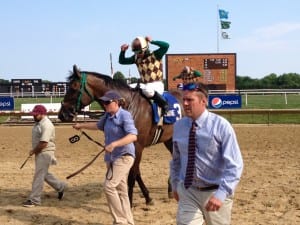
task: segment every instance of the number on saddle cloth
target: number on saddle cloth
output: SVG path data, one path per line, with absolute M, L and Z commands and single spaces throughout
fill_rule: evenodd
M 180 105 L 176 98 L 168 92 L 164 92 L 162 96 L 165 98 L 168 103 L 169 107 L 169 109 L 167 113 L 163 117 L 163 122 L 166 124 L 172 124 L 176 122 L 176 120 L 180 119 L 181 117 Z M 154 102 L 152 102 L 153 116 L 154 121 L 153 122 L 157 124 L 158 123 L 160 119 L 160 115 L 158 111 L 158 105 Z

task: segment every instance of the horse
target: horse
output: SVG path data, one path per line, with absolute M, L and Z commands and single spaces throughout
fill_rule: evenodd
M 142 179 L 140 171 L 140 161 L 141 163 L 143 149 L 157 143 L 163 143 L 169 152 L 172 154 L 173 148 L 172 142 L 173 124 L 163 124 L 159 125 L 153 122 L 153 112 L 150 100 L 146 98 L 138 88 L 132 88 L 122 80 L 118 79 L 112 79 L 110 76 L 95 72 L 80 71 L 75 64 L 72 71 L 67 79 L 69 83 L 69 88 L 66 93 L 61 104 L 61 107 L 58 113 L 58 118 L 63 122 L 71 122 L 80 111 L 81 113 L 81 109 L 95 101 L 96 101 L 101 105 L 100 97 L 110 90 L 116 90 L 125 100 L 125 105 L 122 107 L 126 109 L 132 114 L 138 133 L 137 141 L 133 144 L 135 145 L 136 158 L 128 176 L 128 193 L 131 205 L 132 207 L 133 189 L 136 181 L 137 181 L 147 204 L 154 204 L 148 190 Z M 179 112 L 182 116 L 182 93 L 178 90 L 169 91 L 177 100 L 179 104 Z M 168 178 L 168 194 L 169 198 L 172 198 L 172 190 L 170 182 Z M 158 130 L 160 130 L 160 136 L 158 136 Z

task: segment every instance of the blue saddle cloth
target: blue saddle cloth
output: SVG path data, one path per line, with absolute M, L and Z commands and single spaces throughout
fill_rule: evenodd
M 163 116 L 163 123 L 168 124 L 172 124 L 176 122 L 176 120 L 180 119 L 181 117 L 180 105 L 176 98 L 168 92 L 164 92 L 162 96 L 163 96 L 168 103 L 169 107 L 169 109 L 166 115 Z M 152 104 L 153 114 L 154 123 L 158 123 L 160 118 L 158 111 L 158 106 L 157 104 L 153 102 Z

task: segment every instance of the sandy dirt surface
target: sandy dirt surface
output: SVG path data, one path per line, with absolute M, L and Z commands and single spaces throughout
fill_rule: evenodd
M 67 181 L 66 177 L 90 161 L 101 149 L 94 143 L 82 136 L 80 141 L 74 144 L 69 143 L 68 138 L 79 133 L 69 126 L 56 126 L 57 142 L 57 149 L 56 156 L 58 160 L 58 165 L 51 167 L 51 171 L 58 177 L 68 182 L 68 188 L 62 201 L 57 200 L 57 194 L 46 184 L 44 190 L 42 206 L 31 208 L 26 208 L 21 205 L 30 192 L 34 169 L 33 159 L 30 159 L 21 171 L 20 166 L 27 157 L 31 144 L 31 126 L 0 126 L 1 141 L 0 146 L 0 225 L 38 224 L 49 225 L 111 225 L 112 221 L 103 192 L 102 184 L 105 174 L 105 168 L 102 155 L 88 168 L 80 174 Z M 245 167 L 242 179 L 236 191 L 232 219 L 232 225 L 263 225 L 268 224 L 275 225 L 291 225 L 300 224 L 300 125 L 281 126 L 277 125 L 234 125 L 244 158 Z M 141 166 L 142 175 L 154 201 L 154 205 L 146 206 L 138 186 L 134 190 L 134 203 L 133 212 L 136 225 L 175 225 L 177 202 L 173 199 L 169 199 L 167 193 L 167 182 L 169 171 L 169 162 L 171 157 L 163 145 L 160 144 L 144 150 L 143 159 Z M 95 131 L 87 131 L 87 133 L 98 141 L 103 142 L 103 134 Z

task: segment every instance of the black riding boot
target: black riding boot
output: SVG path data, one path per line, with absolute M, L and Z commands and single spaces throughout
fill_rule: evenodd
M 155 103 L 157 103 L 160 108 L 161 106 L 162 111 L 162 115 L 163 115 L 167 114 L 169 107 L 167 102 L 159 93 L 155 91 L 155 93 L 153 97 L 151 98 L 153 99 Z

